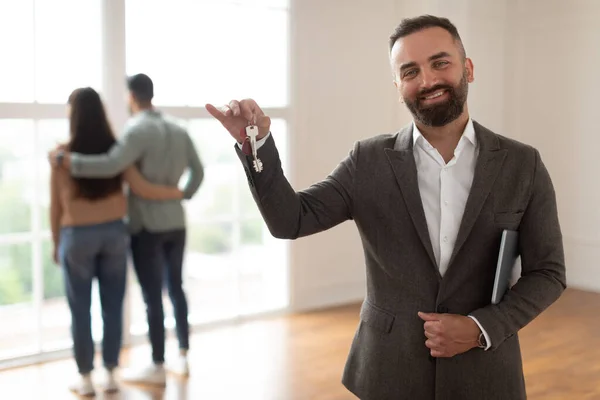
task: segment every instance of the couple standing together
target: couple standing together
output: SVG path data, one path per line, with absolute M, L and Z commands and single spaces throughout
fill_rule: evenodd
M 182 283 L 182 270 L 186 237 L 186 226 L 182 199 L 190 199 L 198 190 L 204 178 L 203 167 L 191 138 L 185 130 L 152 107 L 153 83 L 144 73 L 127 78 L 130 111 L 132 115 L 121 138 L 116 142 L 99 94 L 90 88 L 76 89 L 68 99 L 70 137 L 67 143 L 50 152 L 51 171 L 51 226 L 54 245 L 54 259 L 62 267 L 67 297 L 72 317 L 73 350 L 80 377 L 70 389 L 77 394 L 87 396 L 95 394 L 91 375 L 94 365 L 94 343 L 92 338 L 90 310 L 92 281 L 95 277 L 98 281 L 103 322 L 102 356 L 107 375 L 104 391 L 118 391 L 114 370 L 118 366 L 123 326 L 122 320 L 127 271 L 127 257 L 130 252 L 146 306 L 153 363 L 147 367 L 127 370 L 121 375 L 124 381 L 162 385 L 166 383 L 164 314 L 162 301 L 163 287 L 167 287 L 174 309 L 180 356 L 168 365 L 172 371 L 188 375 L 187 352 L 189 348 L 188 306 Z M 179 191 L 178 184 L 186 169 L 191 173 L 183 189 Z M 129 193 L 125 191 L 124 182 L 128 185 Z

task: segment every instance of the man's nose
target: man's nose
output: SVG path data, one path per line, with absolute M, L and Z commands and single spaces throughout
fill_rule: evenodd
M 435 85 L 439 84 L 439 80 L 437 75 L 434 71 L 428 70 L 427 71 L 426 69 L 422 71 L 421 76 L 421 80 L 420 91 L 424 91 L 435 86 Z

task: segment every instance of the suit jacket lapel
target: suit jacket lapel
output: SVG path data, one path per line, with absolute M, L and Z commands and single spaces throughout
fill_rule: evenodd
M 472 185 L 456 240 L 452 255 L 450 259 L 448 269 L 445 276 L 450 272 L 454 259 L 464 244 L 475 223 L 500 171 L 506 156 L 506 150 L 500 149 L 496 135 L 473 120 L 475 132 L 479 146 L 479 154 L 476 165 Z
M 419 237 L 425 248 L 440 281 L 441 277 L 433 251 L 419 189 L 416 165 L 414 158 L 412 144 L 412 124 L 404 128 L 399 132 L 393 149 L 387 148 L 385 151 L 392 168 L 412 221 L 415 227 Z

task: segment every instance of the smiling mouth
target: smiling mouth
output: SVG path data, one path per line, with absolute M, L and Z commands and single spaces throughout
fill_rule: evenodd
M 445 89 L 441 89 L 443 90 L 439 90 L 429 95 L 421 97 L 422 100 L 432 100 L 440 97 L 447 92 L 446 91 Z

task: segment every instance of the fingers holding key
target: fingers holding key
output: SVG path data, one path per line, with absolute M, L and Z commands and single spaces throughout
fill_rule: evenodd
M 267 135 L 270 129 L 271 121 L 269 117 L 265 115 L 263 111 L 256 102 L 252 99 L 242 99 L 239 103 L 241 114 L 250 124 L 256 125 L 259 129 L 259 134 L 257 139 L 260 139 Z
M 227 106 L 231 111 L 231 116 L 236 117 L 240 117 L 241 115 L 240 104 L 241 103 L 236 100 L 233 100 L 229 102 Z
M 223 125 L 239 143 L 244 139 L 243 129 L 250 124 L 254 124 L 258 126 L 259 132 L 257 139 L 261 139 L 267 135 L 270 129 L 271 119 L 267 116 L 265 116 L 263 111 L 253 99 L 245 99 L 240 101 L 232 100 L 226 105 L 218 109 L 211 104 L 206 104 L 207 111 Z

